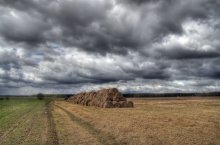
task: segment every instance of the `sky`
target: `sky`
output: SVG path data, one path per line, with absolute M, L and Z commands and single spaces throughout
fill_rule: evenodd
M 48 93 L 77 93 L 83 91 L 88 91 L 111 87 L 116 87 L 121 91 L 125 93 L 164 93 L 187 92 L 205 92 L 220 91 L 220 0 L 53 0 L 0 0 L 0 94 L 19 95 L 25 94 Z

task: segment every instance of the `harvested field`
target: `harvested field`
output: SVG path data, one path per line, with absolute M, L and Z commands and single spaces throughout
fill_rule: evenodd
M 58 144 L 63 145 L 105 145 L 132 145 L 136 144 L 141 145 L 159 145 L 157 144 L 166 145 L 183 145 L 187 144 L 192 145 L 220 145 L 220 98 L 198 98 L 163 98 L 131 99 L 134 103 L 134 108 L 101 108 L 93 106 L 84 106 L 64 101 L 55 100 L 50 103 L 46 100 L 39 101 L 34 99 L 24 100 L 20 100 L 0 101 L 0 145 L 16 144 L 54 145 Z
M 216 145 L 220 144 L 220 99 L 198 99 L 183 99 L 179 100 L 173 99 L 160 100 L 150 99 L 145 100 L 141 99 L 132 99 L 135 106 L 134 108 L 127 108 L 119 109 L 115 108 L 111 109 L 104 109 L 88 106 L 83 106 L 62 101 L 55 101 L 55 108 L 59 109 L 62 108 L 69 114 L 71 114 L 80 119 L 81 121 L 89 123 L 94 128 L 114 138 L 110 143 L 127 144 L 132 145 L 137 144 L 141 145 L 152 144 L 163 144 L 167 145 L 174 144 L 182 145 L 189 144 L 205 145 L 212 144 Z M 97 133 L 92 135 L 97 138 Z

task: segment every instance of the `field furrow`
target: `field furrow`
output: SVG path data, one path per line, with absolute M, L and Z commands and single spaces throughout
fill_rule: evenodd
M 11 123 L 11 127 L 4 132 L 0 137 L 0 144 L 6 140 L 4 139 L 6 139 L 12 134 L 14 133 L 12 132 L 16 132 L 17 129 L 23 124 L 28 121 L 29 121 L 29 120 L 32 115 L 34 108 L 35 107 L 28 109 L 27 111 L 22 114 L 22 117 L 21 115 L 18 119 L 17 117 L 16 123 L 15 121 L 12 125 Z
M 58 134 L 59 138 L 60 144 L 73 144 L 78 145 L 78 144 L 82 145 L 86 145 L 90 144 L 94 145 L 98 145 L 100 144 L 95 135 L 93 134 L 92 134 L 86 129 L 77 122 L 71 118 L 67 112 L 61 108 L 56 106 L 53 113 L 56 120 L 55 119 Z
M 1 113 L 0 113 L 2 117 L 0 119 L 1 124 L 0 125 L 0 139 L 9 133 L 17 127 L 15 126 L 18 126 L 20 122 L 22 122 L 27 115 L 31 113 L 30 112 L 34 110 L 34 108 L 38 105 L 35 103 L 30 102 L 20 103 L 16 101 L 12 101 L 12 103 L 11 104 L 15 104 L 16 105 L 11 105 L 10 106 L 10 102 L 7 106 L 4 107 L 6 108 L 1 108 Z M 4 116 L 3 116 L 4 114 L 8 114 Z M 8 103 L 7 101 L 6 103 Z M 29 103 L 31 104 L 28 104 Z
M 47 134 L 48 130 L 46 129 L 48 125 L 47 122 L 47 118 L 45 105 L 45 101 L 31 100 L 19 100 L 21 101 L 11 102 L 11 106 L 15 107 L 19 112 L 20 110 L 19 114 L 24 114 L 15 118 L 16 121 L 12 123 L 12 122 L 6 123 L 7 126 L 11 125 L 10 126 L 10 127 L 5 130 L 0 138 L 0 145 L 13 145 L 17 144 L 30 145 L 45 145 L 47 140 L 48 140 Z M 23 104 L 21 109 L 21 104 Z M 1 128 L 2 130 L 5 128 Z

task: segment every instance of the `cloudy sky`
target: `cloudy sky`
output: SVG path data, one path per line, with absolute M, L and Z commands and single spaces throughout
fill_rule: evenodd
M 220 91 L 220 0 L 53 0 L 0 0 L 0 94 L 34 94 L 39 92 L 48 93 L 75 93 L 86 90 L 93 90 L 106 87 L 117 87 L 124 92 L 144 92 L 155 93 L 178 92 L 193 92 Z

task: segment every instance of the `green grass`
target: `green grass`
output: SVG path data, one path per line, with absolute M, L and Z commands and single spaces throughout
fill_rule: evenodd
M 27 113 L 29 112 L 38 105 L 41 104 L 45 103 L 43 102 L 41 102 L 35 99 L 26 99 L 24 100 L 6 100 L 0 101 L 0 132 L 4 131 L 19 118 L 23 116 Z
M 28 99 L 21 99 L 1 100 L 0 103 L 0 145 L 2 144 L 6 145 L 19 144 L 45 144 L 47 140 L 48 130 L 48 124 L 47 107 L 49 101 L 51 101 L 47 99 L 45 100 L 38 100 L 35 98 L 30 98 Z

